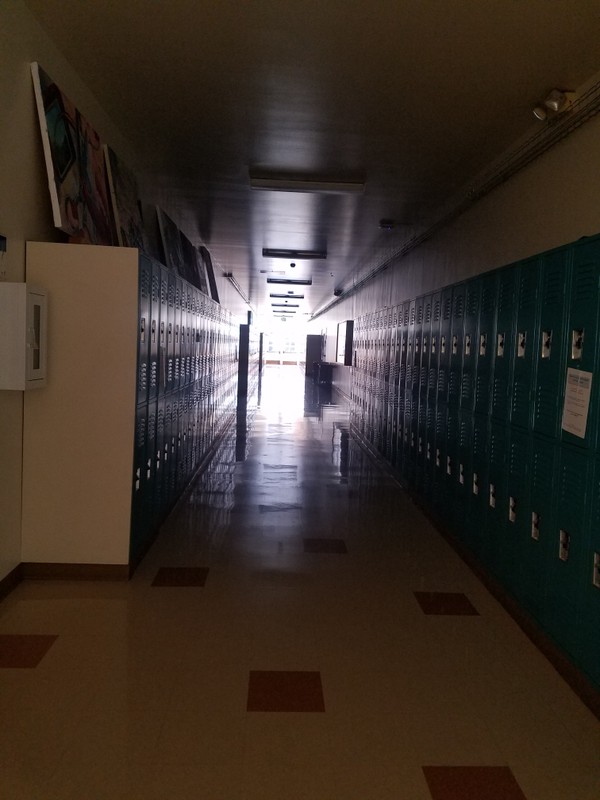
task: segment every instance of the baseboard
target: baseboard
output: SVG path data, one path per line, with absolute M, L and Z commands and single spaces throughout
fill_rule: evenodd
M 13 591 L 22 579 L 22 564 L 19 564 L 4 577 L 0 581 L 0 601 Z
M 96 564 L 24 562 L 21 565 L 21 579 L 62 580 L 122 581 L 128 580 L 130 572 L 129 564 Z

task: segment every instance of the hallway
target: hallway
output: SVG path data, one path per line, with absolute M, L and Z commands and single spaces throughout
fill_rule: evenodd
M 227 438 L 209 468 L 164 525 L 160 535 L 129 583 L 23 582 L 0 606 L 0 799 L 19 800 L 423 800 L 597 800 L 600 795 L 600 724 L 392 479 L 351 440 L 347 413 L 340 406 L 316 405 L 298 367 L 266 367 L 262 397 L 244 462 L 236 463 L 235 437 Z

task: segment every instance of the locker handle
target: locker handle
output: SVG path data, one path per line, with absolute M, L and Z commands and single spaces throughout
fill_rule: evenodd
M 140 339 L 141 343 L 145 343 L 146 339 L 146 320 L 143 316 L 140 320 Z
M 549 358 L 551 353 L 552 337 L 552 330 L 548 331 L 542 331 L 542 347 L 541 358 L 544 359 Z
M 581 360 L 582 356 L 584 337 L 584 329 L 574 329 L 572 332 L 572 351 L 571 356 L 572 360 Z

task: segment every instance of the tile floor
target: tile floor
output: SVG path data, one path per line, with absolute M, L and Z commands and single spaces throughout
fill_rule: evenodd
M 305 407 L 303 377 L 295 367 L 268 368 L 246 460 L 235 465 L 235 441 L 226 441 L 217 459 L 169 521 L 132 580 L 126 583 L 24 582 L 0 606 L 0 799 L 5 800 L 389 800 L 596 800 L 600 799 L 600 725 L 400 489 L 349 439 L 344 408 L 315 406 L 310 385 Z

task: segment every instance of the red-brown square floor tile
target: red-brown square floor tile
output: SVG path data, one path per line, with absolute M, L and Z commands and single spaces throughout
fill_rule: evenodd
M 1 634 L 0 639 L 0 668 L 36 668 L 58 637 L 54 635 L 39 635 Z
M 428 615 L 458 615 L 475 616 L 479 614 L 466 595 L 459 593 L 433 592 L 423 592 L 417 591 L 414 594 L 423 612 Z
M 247 711 L 252 712 L 325 712 L 320 673 L 307 671 L 251 671 L 249 677 Z
M 471 767 L 459 766 L 424 766 L 423 771 L 433 800 L 527 800 L 510 769 L 505 766 L 475 766 Z
M 304 553 L 321 553 L 344 554 L 348 553 L 345 541 L 341 539 L 321 538 L 304 538 Z
M 166 568 L 159 569 L 152 583 L 152 586 L 165 587 L 202 587 L 205 585 L 209 570 L 206 568 L 184 567 L 176 567 Z

